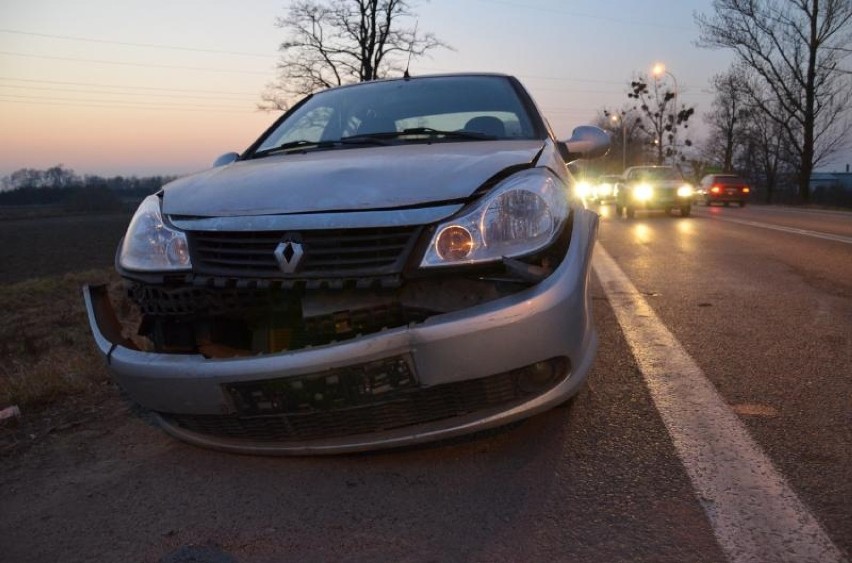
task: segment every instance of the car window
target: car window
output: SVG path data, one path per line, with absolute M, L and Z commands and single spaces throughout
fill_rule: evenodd
M 266 136 L 255 151 L 263 151 L 287 143 L 300 141 L 323 142 L 362 134 L 389 133 L 422 127 L 444 131 L 471 131 L 490 138 L 505 139 L 537 139 L 543 136 L 531 118 L 523 101 L 509 80 L 501 76 L 470 76 L 466 77 L 427 77 L 409 80 L 380 81 L 324 91 L 315 95 L 296 108 Z
M 299 140 L 318 142 L 322 140 L 323 133 L 334 112 L 333 108 L 326 106 L 321 106 L 306 112 L 293 122 L 292 126 L 281 133 L 276 139 L 276 145 Z

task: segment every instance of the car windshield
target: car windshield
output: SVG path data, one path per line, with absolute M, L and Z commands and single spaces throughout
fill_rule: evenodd
M 290 150 L 324 149 L 355 145 L 382 145 L 406 142 L 461 141 L 491 139 L 542 139 L 541 127 L 532 119 L 525 103 L 509 79 L 501 76 L 445 76 L 371 82 L 321 92 L 306 100 L 270 131 L 253 152 L 255 156 Z
M 653 168 L 645 168 L 632 171 L 629 176 L 631 180 L 656 181 L 682 181 L 682 177 L 679 171 L 673 168 L 663 167 L 655 167 Z

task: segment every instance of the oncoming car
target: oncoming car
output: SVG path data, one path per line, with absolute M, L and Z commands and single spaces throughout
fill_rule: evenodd
M 607 135 L 594 127 L 578 127 L 569 141 L 557 141 L 522 85 L 513 77 L 493 73 L 418 77 L 369 82 L 326 90 L 307 97 L 287 112 L 244 152 L 221 156 L 212 169 L 176 180 L 142 202 L 117 249 L 116 267 L 141 318 L 137 326 L 125 326 L 117 317 L 105 286 L 86 286 L 84 295 L 93 334 L 115 380 L 131 399 L 151 411 L 167 433 L 191 443 L 240 453 L 305 454 L 350 452 L 414 444 L 492 428 L 538 413 L 569 400 L 584 384 L 597 347 L 587 280 L 599 219 L 575 195 L 566 162 L 607 152 Z
M 577 182 L 577 194 L 587 202 L 600 204 L 609 203 L 614 201 L 617 188 L 622 178 L 616 175 L 605 175 L 597 178 L 586 180 L 581 180 Z
M 598 203 L 609 203 L 614 202 L 619 184 L 622 182 L 622 177 L 617 175 L 605 175 L 598 177 L 593 186 L 594 200 Z
M 675 209 L 679 210 L 681 216 L 686 217 L 690 215 L 694 193 L 693 187 L 686 182 L 678 169 L 671 166 L 637 166 L 626 169 L 624 176 L 624 181 L 619 187 L 616 199 L 616 215 L 621 216 L 623 212 L 629 218 L 633 218 L 637 209 L 654 210 L 664 210 L 668 215 Z

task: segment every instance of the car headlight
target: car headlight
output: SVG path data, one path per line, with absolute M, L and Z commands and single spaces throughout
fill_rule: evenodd
M 484 197 L 465 210 L 458 216 L 438 226 L 421 263 L 421 267 L 451 266 L 496 261 L 506 257 L 517 257 L 545 248 L 556 238 L 568 216 L 569 212 L 564 184 L 551 173 L 542 169 L 532 169 L 515 174 L 502 182 Z
M 690 185 L 686 184 L 681 186 L 677 188 L 677 196 L 684 198 L 692 197 L 695 194 L 693 189 Z
M 119 255 L 119 263 L 124 269 L 138 271 L 157 271 L 186 270 L 191 268 L 187 239 L 184 233 L 173 229 L 166 225 L 163 219 L 160 206 L 160 198 L 152 194 L 143 200 L 128 226 Z
M 632 194 L 634 199 L 638 201 L 647 201 L 653 198 L 653 188 L 648 184 L 639 184 L 633 188 Z
M 581 181 L 576 184 L 576 192 L 579 197 L 584 199 L 588 198 L 593 195 L 594 191 L 592 186 L 589 182 Z

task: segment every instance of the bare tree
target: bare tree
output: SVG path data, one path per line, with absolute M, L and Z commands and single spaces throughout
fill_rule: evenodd
M 766 87 L 755 89 L 751 101 L 760 111 L 763 117 L 779 127 L 789 147 L 793 149 L 797 163 L 797 181 L 799 196 L 804 201 L 809 200 L 809 182 L 813 169 L 839 149 L 848 138 L 850 123 L 846 118 L 852 97 L 849 76 L 840 66 L 852 43 L 852 3 L 848 0 L 713 0 L 714 16 L 699 14 L 696 19 L 700 29 L 700 47 L 733 49 L 739 62 L 749 68 Z
M 596 164 L 600 163 L 605 169 L 602 173 L 615 173 L 620 174 L 625 169 L 633 164 L 640 164 L 644 158 L 647 145 L 647 139 L 642 128 L 642 118 L 637 116 L 632 108 L 622 108 L 621 110 L 611 111 L 604 108 L 595 120 L 595 125 L 611 133 L 611 145 L 610 150 L 605 157 L 592 161 Z
M 276 26 L 285 30 L 287 38 L 279 48 L 282 54 L 278 64 L 279 74 L 277 81 L 269 84 L 262 96 L 261 109 L 285 109 L 293 97 L 301 97 L 321 89 L 356 82 L 374 80 L 398 71 L 401 76 L 409 58 L 416 58 L 437 47 L 448 47 L 431 33 L 418 33 L 415 20 L 413 28 L 403 25 L 415 18 L 412 1 L 407 0 L 296 0 L 290 6 L 286 16 L 277 20 Z
M 678 127 L 687 128 L 689 119 L 695 111 L 692 107 L 688 108 L 683 105 L 676 107 L 677 98 L 675 90 L 670 87 L 665 77 L 649 80 L 643 75 L 639 75 L 638 79 L 630 83 L 631 90 L 627 96 L 638 101 L 638 105 L 633 108 L 639 112 L 642 117 L 638 127 L 646 134 L 655 154 L 656 164 L 663 164 L 666 157 L 683 158 L 680 150 L 675 145 Z M 685 139 L 684 146 L 691 146 L 691 140 Z
M 750 111 L 745 113 L 741 131 L 740 150 L 735 155 L 735 166 L 760 186 L 765 195 L 765 203 L 772 203 L 782 177 L 788 176 L 796 170 L 794 151 L 789 146 L 781 125 L 774 120 L 764 119 L 762 112 Z
M 734 170 L 733 164 L 736 150 L 743 141 L 745 124 L 751 109 L 748 104 L 750 99 L 749 90 L 750 86 L 746 69 L 734 66 L 727 71 L 716 75 L 710 80 L 715 95 L 712 105 L 712 111 L 705 114 L 703 119 L 709 128 L 705 151 L 710 160 L 720 166 L 723 172 L 730 172 Z

